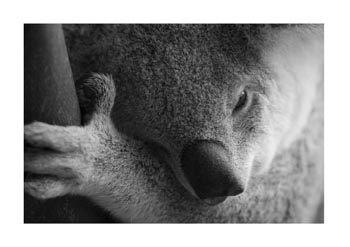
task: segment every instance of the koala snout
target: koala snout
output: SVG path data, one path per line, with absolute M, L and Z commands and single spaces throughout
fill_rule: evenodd
M 243 192 L 245 185 L 235 170 L 231 161 L 229 153 L 222 144 L 217 142 L 204 140 L 199 140 L 185 147 L 183 151 L 181 160 L 182 168 L 186 178 L 198 197 L 202 200 L 210 204 L 216 204 L 222 202 L 229 196 L 234 196 Z

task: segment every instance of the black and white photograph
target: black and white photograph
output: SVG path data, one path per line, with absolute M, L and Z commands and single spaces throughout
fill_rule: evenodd
M 216 24 L 24 24 L 24 187 L 25 191 L 24 218 L 25 223 L 92 223 L 319 223 L 323 222 L 323 60 L 323 24 Z
M 350 167 L 349 145 L 350 129 L 348 68 L 350 53 L 349 13 L 346 1 L 279 1 L 275 0 L 215 1 L 182 0 L 172 1 L 150 0 L 53 1 L 37 0 L 28 1 L 15 0 L 1 3 L 0 67 L 1 71 L 1 144 L 0 215 L 1 231 L 0 246 L 51 247 L 73 246 L 94 247 L 98 246 L 237 247 L 349 246 L 348 229 L 350 201 L 348 195 Z

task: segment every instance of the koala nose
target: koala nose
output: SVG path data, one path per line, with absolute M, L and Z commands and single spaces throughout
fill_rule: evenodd
M 244 192 L 244 184 L 238 175 L 230 161 L 230 157 L 229 153 L 221 143 L 212 141 L 200 140 L 185 147 L 182 154 L 182 161 L 181 159 L 182 166 L 185 176 L 199 198 L 210 204 L 216 204 L 225 200 L 229 196 L 234 196 Z

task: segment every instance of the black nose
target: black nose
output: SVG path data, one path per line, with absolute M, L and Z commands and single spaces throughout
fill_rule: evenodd
M 219 202 L 223 201 L 228 196 L 238 195 L 244 191 L 244 183 L 242 182 L 230 161 L 230 157 L 229 153 L 221 143 L 211 141 L 201 140 L 187 146 L 183 151 L 182 158 L 182 168 L 187 179 L 199 198 L 205 201 L 220 198 Z

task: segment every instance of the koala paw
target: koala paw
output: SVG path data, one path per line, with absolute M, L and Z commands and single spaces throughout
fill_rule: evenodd
M 89 122 L 85 127 L 70 126 L 66 127 L 60 126 L 56 126 L 40 122 L 34 122 L 24 126 L 25 153 L 24 158 L 25 185 L 25 191 L 38 198 L 45 199 L 60 196 L 69 193 L 78 193 L 83 188 L 85 183 L 90 180 L 94 169 L 94 162 L 98 153 L 100 143 L 103 138 L 110 138 L 111 133 L 111 122 L 109 116 L 114 103 L 115 93 L 115 86 L 112 77 L 98 74 L 94 74 L 81 84 L 78 95 L 80 100 L 89 112 L 89 116 L 84 119 L 89 118 Z
M 92 140 L 84 128 L 78 127 L 69 127 L 55 126 L 39 122 L 35 122 L 24 127 L 25 152 L 24 155 L 25 191 L 38 198 L 44 199 L 63 195 L 76 189 L 85 181 L 87 180 L 92 166 L 89 157 L 89 146 L 86 144 Z

